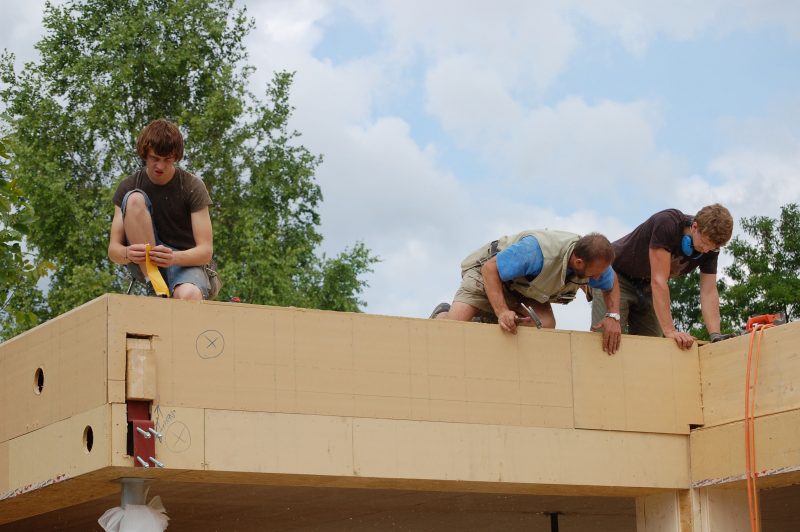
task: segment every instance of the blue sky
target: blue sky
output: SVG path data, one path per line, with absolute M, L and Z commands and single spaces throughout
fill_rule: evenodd
M 629 0 L 538 2 L 392 1 L 250 0 L 241 2 L 257 24 L 247 41 L 256 95 L 277 68 L 297 71 L 291 99 L 296 108 L 293 126 L 302 133 L 301 142 L 326 158 L 317 175 L 326 198 L 321 211 L 326 252 L 335 253 L 361 239 L 383 259 L 370 276 L 366 297 L 369 312 L 424 317 L 438 301 L 450 300 L 459 283 L 459 260 L 486 241 L 525 229 L 546 227 L 580 232 L 601 231 L 614 240 L 658 210 L 674 206 L 690 213 L 714 201 L 728 206 L 736 219 L 756 215 L 776 216 L 783 204 L 800 201 L 800 3 L 789 1 L 640 2 Z M 21 62 L 36 57 L 31 44 L 41 36 L 41 0 L 22 3 L 0 0 L 6 16 L 0 24 L 0 46 L 16 52 Z M 560 328 L 586 329 L 589 318 L 588 304 L 576 302 L 555 311 Z

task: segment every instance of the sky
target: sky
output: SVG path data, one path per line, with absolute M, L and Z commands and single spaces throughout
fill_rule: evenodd
M 782 205 L 800 201 L 800 2 L 789 0 L 558 1 L 390 0 L 237 0 L 256 23 L 246 42 L 250 64 L 255 67 L 250 89 L 259 96 L 276 70 L 296 72 L 290 100 L 296 109 L 291 124 L 301 135 L 299 142 L 325 159 L 315 174 L 325 196 L 321 207 L 323 250 L 330 256 L 361 240 L 382 260 L 367 277 L 365 312 L 426 318 L 437 302 L 450 301 L 460 282 L 460 260 L 486 242 L 527 229 L 562 229 L 582 234 L 597 231 L 616 241 L 661 208 L 677 208 L 689 214 L 715 201 L 729 208 L 737 223 L 733 234 L 741 234 L 740 218 L 761 215 L 776 217 Z M 38 57 L 33 45 L 42 35 L 43 0 L 1 0 L 0 47 L 15 52 L 19 66 Z M 582 300 L 554 308 L 558 328 L 584 330 L 590 326 L 590 306 Z M 730 264 L 731 258 L 723 254 L 721 265 Z

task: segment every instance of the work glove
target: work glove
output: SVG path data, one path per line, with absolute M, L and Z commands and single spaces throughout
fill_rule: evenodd
M 732 333 L 724 334 L 722 334 L 718 332 L 714 332 L 709 334 L 709 338 L 711 343 L 713 343 L 734 337 L 736 335 Z

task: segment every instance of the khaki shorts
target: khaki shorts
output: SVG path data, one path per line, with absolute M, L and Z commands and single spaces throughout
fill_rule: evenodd
M 469 269 L 462 274 L 462 282 L 453 299 L 455 301 L 467 304 L 478 309 L 484 313 L 494 315 L 494 311 L 486 293 L 483 278 L 479 267 L 475 267 Z M 511 292 L 507 288 L 503 287 L 503 291 L 507 306 L 511 309 L 517 309 L 522 301 L 531 306 L 535 301 L 520 295 L 516 295 Z

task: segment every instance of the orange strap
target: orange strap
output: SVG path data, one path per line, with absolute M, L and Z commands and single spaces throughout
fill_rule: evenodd
M 758 493 L 756 481 L 758 475 L 756 462 L 755 425 L 755 409 L 756 389 L 762 337 L 765 329 L 774 326 L 771 324 L 756 324 L 751 332 L 747 360 L 745 391 L 745 417 L 744 430 L 745 434 L 746 474 L 750 523 L 752 532 L 760 532 L 760 523 Z M 756 347 L 754 359 L 753 355 L 754 342 Z M 752 369 L 752 381 L 751 378 L 751 367 Z
M 151 262 L 150 255 L 151 247 L 149 243 L 146 246 L 146 269 L 152 286 L 155 292 L 159 296 L 170 297 L 168 286 L 164 280 L 157 266 Z

